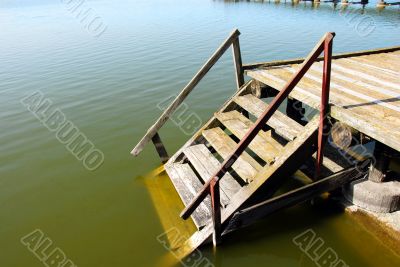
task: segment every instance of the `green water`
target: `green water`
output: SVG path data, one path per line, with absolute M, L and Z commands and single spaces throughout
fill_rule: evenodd
M 357 5 L 345 11 L 324 3 L 318 8 L 302 3 L 296 6 L 284 4 L 200 0 L 108 1 L 84 1 L 85 8 L 92 8 L 100 18 L 104 32 L 96 37 L 68 8 L 69 1 L 31 0 L 10 1 L 4 0 L 0 2 L 0 150 L 0 266 L 46 266 L 20 242 L 21 238 L 38 228 L 78 266 L 162 266 L 166 251 L 156 239 L 163 230 L 141 176 L 160 165 L 154 150 L 150 145 L 137 159 L 128 154 L 135 144 L 161 112 L 157 107 L 158 102 L 178 92 L 235 26 L 240 29 L 243 60 L 247 62 L 292 58 L 306 55 L 316 41 L 327 31 L 336 31 L 334 52 L 340 52 L 400 45 L 400 10 L 394 6 L 379 12 L 372 3 L 362 12 Z M 278 213 L 269 219 L 229 237 L 214 256 L 206 246 L 202 253 L 217 266 L 318 266 L 291 242 L 294 237 L 310 228 L 350 266 L 399 266 L 400 261 L 347 215 L 337 212 L 327 212 L 328 206 L 313 207 L 305 206 Z M 89 171 L 56 137 L 55 132 L 50 131 L 20 102 L 24 97 L 39 90 L 57 108 L 104 154 L 104 163 L 94 171 Z M 227 53 L 186 102 L 189 109 L 188 114 L 197 114 L 204 122 L 234 91 L 234 78 L 231 55 Z M 160 132 L 169 152 L 176 151 L 189 137 L 171 122 Z M 364 19 L 372 23 L 373 27 L 360 23 Z

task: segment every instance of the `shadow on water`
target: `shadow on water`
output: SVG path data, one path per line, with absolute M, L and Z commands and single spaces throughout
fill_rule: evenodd
M 328 248 L 332 248 L 343 261 L 350 266 L 399 266 L 400 257 L 385 248 L 384 244 L 362 227 L 333 200 L 317 198 L 313 205 L 309 202 L 275 213 L 251 226 L 230 234 L 224 238 L 222 246 L 217 248 L 217 253 L 210 253 L 211 247 L 203 248 L 204 254 L 211 258 L 216 266 L 221 266 L 233 262 L 239 262 L 250 257 L 257 262 L 257 257 L 268 255 L 267 262 L 273 265 L 288 266 L 317 266 L 315 262 L 303 252 L 293 242 L 294 238 L 309 229 L 316 233 L 316 238 L 321 238 L 323 242 L 322 246 L 309 251 L 312 255 L 319 256 Z M 370 258 L 373 253 L 376 257 Z
M 326 249 L 331 248 L 337 253 L 339 258 L 343 260 L 350 266 L 396 266 L 400 262 L 400 258 L 387 249 L 380 241 L 355 221 L 353 217 L 345 213 L 342 206 L 325 194 L 312 201 L 308 201 L 288 209 L 282 210 L 267 217 L 250 226 L 236 231 L 224 236 L 222 245 L 215 249 L 210 245 L 205 245 L 200 248 L 200 253 L 216 266 L 225 266 L 248 264 L 257 264 L 261 258 L 265 264 L 288 266 L 316 266 L 314 262 L 293 243 L 294 238 L 309 229 L 313 230 L 316 234 L 316 238 L 322 238 L 324 245 L 312 251 L 316 255 L 321 255 Z M 164 231 L 165 239 L 168 244 L 164 255 L 158 261 L 157 266 L 186 266 L 188 262 L 180 263 L 170 251 L 170 247 L 177 247 L 181 244 L 172 244 L 176 238 L 168 236 L 169 229 L 178 229 L 181 240 L 189 238 L 196 230 L 191 220 L 185 221 L 180 219 L 179 214 L 183 206 L 168 176 L 163 173 L 156 175 L 152 174 L 140 179 L 145 185 L 150 195 Z M 370 259 L 371 253 L 376 253 L 380 255 Z

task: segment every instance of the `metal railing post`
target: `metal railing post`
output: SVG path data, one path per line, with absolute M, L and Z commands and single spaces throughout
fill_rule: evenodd
M 334 33 L 331 33 L 330 38 L 327 38 L 324 43 L 324 59 L 323 66 L 322 89 L 321 97 L 320 118 L 320 122 L 318 134 L 318 142 L 316 166 L 315 178 L 318 179 L 320 175 L 321 168 L 323 161 L 323 152 L 326 140 L 329 133 L 330 127 L 328 119 L 329 111 L 329 95 L 330 89 L 331 69 L 332 53 L 333 41 Z

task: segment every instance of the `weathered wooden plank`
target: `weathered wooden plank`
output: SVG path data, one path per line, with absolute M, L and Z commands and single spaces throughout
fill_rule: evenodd
M 351 111 L 354 115 L 364 119 L 364 120 L 372 123 L 373 124 L 379 124 L 384 123 L 389 128 L 393 127 L 398 129 L 399 125 L 399 119 L 398 113 L 394 110 L 381 105 L 379 104 L 387 101 L 387 103 L 393 104 L 390 99 L 384 98 L 386 99 L 372 99 L 369 101 L 364 98 L 359 98 L 357 95 L 361 93 L 353 90 L 351 95 L 345 90 L 336 90 L 339 89 L 335 86 L 331 93 L 331 100 L 332 106 L 339 107 Z M 314 71 L 313 70 L 309 72 L 311 75 Z M 367 132 L 364 133 L 368 134 Z
M 392 110 L 396 112 L 400 112 L 400 91 L 396 92 L 391 90 L 387 90 L 381 87 L 380 90 L 372 85 L 368 85 L 364 83 L 359 84 L 355 83 L 352 79 L 348 78 L 343 79 L 339 79 L 335 71 L 334 75 L 335 79 L 331 83 L 332 93 L 336 93 L 336 98 L 332 99 L 332 102 L 344 93 L 351 95 L 353 100 L 359 98 L 358 104 L 372 103 Z M 314 74 L 311 70 L 305 77 L 310 79 L 316 82 L 318 81 L 318 76 Z M 345 101 L 348 102 L 349 100 Z
M 367 56 L 355 57 L 351 58 L 350 57 L 351 61 L 357 62 L 361 62 L 368 66 L 376 66 L 390 71 L 387 72 L 392 72 L 396 73 L 399 72 L 400 66 L 399 57 L 397 54 L 393 53 L 383 53 L 385 54 L 380 54 Z M 371 68 L 375 69 L 375 67 Z
M 396 109 L 392 104 L 366 96 L 355 91 L 346 88 L 332 81 L 332 88 L 330 96 L 331 103 L 338 106 L 352 109 L 352 112 L 358 112 L 365 115 L 366 119 L 373 118 L 379 114 L 381 117 L 385 119 L 385 123 L 389 122 L 391 117 L 388 111 L 395 112 L 391 109 L 384 108 L 389 104 L 391 108 Z M 293 90 L 293 98 L 302 97 L 303 102 L 311 106 L 317 105 L 317 99 L 319 99 L 321 92 L 321 84 L 320 79 L 312 67 L 309 71 L 303 78 L 297 87 Z M 271 80 L 274 80 L 279 83 L 278 86 L 284 84 L 286 79 L 287 79 L 296 71 L 290 67 L 283 67 L 281 68 L 272 70 L 264 71 L 263 77 L 267 77 Z M 308 94 L 305 98 L 304 93 Z M 383 106 L 377 104 L 379 104 L 385 105 Z M 314 107 L 318 109 L 318 106 Z
M 340 91 L 334 86 L 331 92 L 331 102 L 334 104 L 331 108 L 331 114 L 333 117 L 374 138 L 381 141 L 385 140 L 386 144 L 391 144 L 398 148 L 400 140 L 399 130 L 400 124 L 400 118 L 397 112 L 391 109 L 388 109 L 374 102 L 366 102 L 365 100 L 361 99 L 354 95 L 349 95 L 344 91 Z M 307 85 L 310 89 L 314 86 L 318 87 L 320 85 L 310 84 Z M 310 70 L 308 74 L 313 74 L 315 70 Z M 308 79 L 307 77 L 303 78 L 304 82 Z M 388 133 L 390 128 L 391 133 Z
M 229 155 L 231 155 L 237 145 L 237 143 L 230 138 L 221 128 L 217 127 L 203 131 L 203 135 L 211 146 L 215 149 L 220 156 L 225 160 Z M 243 152 L 242 154 L 232 166 L 233 170 L 247 183 L 251 182 L 258 172 L 262 168 L 260 164 L 251 157 L 247 152 Z
M 277 133 L 283 137 L 288 140 L 293 140 L 304 127 L 298 123 L 281 112 L 277 110 L 267 123 L 270 127 L 274 129 Z M 246 94 L 248 95 L 240 96 L 236 97 L 234 101 L 246 110 L 258 118 L 268 106 L 265 102 L 250 94 Z
M 372 97 L 370 97 L 365 88 L 373 90 L 381 94 L 384 92 L 390 96 L 390 98 L 397 98 L 399 95 L 397 90 L 393 90 L 391 86 L 392 91 L 385 89 L 381 83 L 373 84 L 371 75 L 368 76 L 369 80 L 365 80 L 365 75 L 362 75 L 364 80 L 360 82 L 355 79 L 347 77 L 347 82 L 349 82 L 346 86 L 340 85 L 341 81 L 338 81 L 336 73 L 343 74 L 337 68 L 332 71 L 332 77 L 334 85 L 338 83 L 339 88 L 332 87 L 331 94 L 332 103 L 338 104 L 332 100 L 339 97 L 345 89 L 347 94 L 351 94 L 354 96 L 349 98 L 351 99 L 356 95 L 356 99 L 361 96 L 364 101 L 360 101 L 359 104 L 364 104 L 367 102 L 377 103 L 385 107 L 393 109 L 397 112 L 397 107 L 400 102 L 381 98 L 377 100 Z M 317 97 L 320 95 L 308 92 L 305 88 L 304 83 L 305 78 L 310 77 L 310 75 L 317 67 L 319 72 L 323 71 L 320 63 L 316 63 L 306 75 L 292 93 L 291 96 L 302 101 L 311 106 L 316 107 L 317 103 Z M 289 75 L 284 78 L 277 75 L 276 72 L 281 70 L 284 67 L 276 69 L 262 70 L 249 72 L 251 77 L 258 79 L 263 82 L 278 89 L 282 87 L 286 80 L 289 79 Z M 358 90 L 364 90 L 363 94 L 357 91 L 351 90 L 345 87 L 351 86 L 349 78 L 353 82 L 352 87 L 361 88 Z M 348 99 L 344 99 L 346 100 L 342 106 L 346 105 Z M 318 78 L 320 82 L 320 77 L 313 77 L 314 80 Z M 368 105 L 365 110 L 372 108 Z M 291 70 L 292 74 L 295 70 Z M 378 85 L 380 85 L 380 91 L 378 86 Z
M 237 212 L 233 216 L 224 232 L 225 234 L 243 227 L 247 226 L 264 217 L 272 213 L 291 206 L 299 204 L 316 196 L 324 192 L 328 192 L 340 187 L 352 181 L 365 177 L 366 173 L 361 171 L 355 167 L 336 173 L 330 176 L 317 181 L 268 200 L 262 202 Z
M 255 153 L 262 159 L 269 164 L 274 162 L 276 157 L 282 148 L 282 146 L 269 135 L 261 130 L 250 144 L 249 147 Z M 218 120 L 225 126 L 236 136 L 241 140 L 251 128 L 254 124 L 237 111 L 229 111 L 231 112 L 216 113 L 215 115 Z
M 336 60 L 338 61 L 333 61 L 332 66 L 332 70 L 340 70 L 351 75 L 357 76 L 380 84 L 387 87 L 397 89 L 400 87 L 400 83 L 397 75 L 393 75 L 393 74 L 381 71 L 371 69 L 360 64 L 342 60 Z
M 244 83 L 244 73 L 242 65 L 241 51 L 240 48 L 239 38 L 237 38 L 232 42 L 233 57 L 235 68 L 236 82 L 237 86 L 237 90 L 239 90 Z
M 190 162 L 194 167 L 201 177 L 205 183 L 212 179 L 212 175 L 220 168 L 221 164 L 211 153 L 205 145 L 201 144 L 188 147 L 183 151 Z M 220 181 L 221 195 L 221 203 L 224 207 L 229 204 L 231 198 L 241 187 L 237 181 L 227 172 Z
M 388 129 L 395 129 L 399 127 L 398 119 L 396 119 L 397 115 L 394 116 L 387 112 L 392 110 L 377 105 L 363 104 L 365 102 L 352 95 L 349 95 L 345 92 L 339 92 L 335 90 L 331 90 L 331 102 L 335 104 L 331 106 L 332 116 L 346 123 L 356 129 L 388 145 L 392 146 L 399 147 L 400 139 L 397 134 L 392 131 L 389 134 Z M 292 93 L 292 96 L 308 105 L 318 108 L 319 95 L 321 90 L 320 85 L 304 76 L 302 80 Z M 286 74 L 286 77 L 282 77 L 274 73 L 272 74 L 264 71 L 263 75 L 258 77 L 263 79 L 263 83 L 271 85 L 271 81 L 275 81 L 275 88 L 280 89 L 291 74 L 292 73 Z M 281 72 L 281 70 L 272 70 L 276 72 Z M 309 74 L 313 72 L 313 70 L 309 70 Z M 307 92 L 304 88 L 308 88 Z M 397 137 L 392 136 L 397 135 Z
M 331 103 L 342 106 L 357 106 L 364 110 L 368 112 L 372 108 L 380 109 L 380 107 L 384 107 L 386 111 L 382 110 L 384 113 L 390 110 L 396 112 L 400 111 L 400 99 L 397 94 L 393 94 L 398 97 L 394 97 L 386 95 L 381 92 L 375 92 L 365 87 L 358 86 L 343 80 L 336 79 L 331 83 L 332 91 Z M 318 76 L 311 70 L 304 78 L 315 82 L 316 87 L 318 87 Z M 304 79 L 302 84 L 306 82 Z M 380 90 L 384 92 L 384 89 Z M 389 94 L 391 92 L 385 92 Z M 368 108 L 364 107 L 368 105 Z
M 166 163 L 169 159 L 169 157 L 164 145 L 158 133 L 157 133 L 152 137 L 152 141 L 160 158 L 162 163 Z
M 314 74 L 314 65 L 304 76 L 297 86 L 294 91 L 299 91 L 299 93 L 307 92 L 311 96 L 305 99 L 305 103 L 311 106 L 315 99 L 320 99 L 322 88 L 321 77 L 322 73 Z M 349 101 L 353 104 L 365 103 L 365 101 L 360 100 L 355 102 L 354 99 L 360 99 L 354 97 L 354 92 L 345 88 L 342 90 L 337 90 L 337 87 L 333 87 L 330 94 L 330 99 L 332 103 L 346 105 Z M 277 69 L 268 70 L 268 74 L 263 74 L 269 77 L 271 77 L 282 84 L 290 77 L 296 72 L 297 66 L 292 67 L 288 66 Z M 335 83 L 332 82 L 331 85 Z
M 281 78 L 274 75 L 270 73 L 271 70 L 266 71 L 264 70 L 256 70 L 247 72 L 248 76 L 257 80 L 274 88 L 278 90 L 282 89 L 286 82 L 290 77 Z M 314 93 L 309 90 L 302 87 L 298 84 L 294 89 L 289 95 L 289 96 L 298 100 L 314 108 L 319 109 L 320 101 L 320 97 Z M 302 83 L 302 81 L 299 82 Z
M 181 199 L 184 205 L 188 205 L 196 195 L 199 189 L 201 189 L 202 185 L 198 178 L 188 164 L 166 164 L 165 168 Z M 196 210 L 191 216 L 197 228 L 200 228 L 209 223 L 211 218 L 211 206 L 210 197 L 207 197 L 204 201 Z
M 231 45 L 234 40 L 241 34 L 236 28 L 230 35 L 214 53 L 195 75 L 168 107 L 164 111 L 158 119 L 155 124 L 152 125 L 147 132 L 131 152 L 132 155 L 136 156 L 142 151 L 144 147 L 159 130 L 180 105 L 192 91 L 201 80 Z
M 245 71 L 250 70 L 269 67 L 286 65 L 295 64 L 300 64 L 304 62 L 304 58 L 296 58 L 298 59 L 281 60 L 265 62 L 254 63 L 248 64 L 243 65 L 243 68 Z M 383 53 L 386 53 L 400 50 L 400 46 L 393 46 L 395 47 L 391 47 L 379 49 L 368 50 L 353 52 L 336 54 L 332 56 L 332 59 L 336 59 L 352 57 L 367 55 L 371 55 Z M 316 61 L 323 61 L 323 57 L 319 57 Z
M 390 62 L 384 61 L 377 61 L 370 57 L 361 57 L 347 58 L 346 60 L 350 62 L 355 62 L 353 63 L 361 64 L 372 69 L 375 69 L 383 71 L 387 73 L 390 73 L 400 75 L 399 66 L 394 65 Z
M 400 89 L 395 89 L 390 87 L 386 87 L 379 83 L 373 80 L 367 79 L 363 77 L 344 72 L 341 70 L 335 69 L 333 75 L 334 75 L 333 79 L 335 83 L 344 85 L 348 89 L 355 90 L 355 91 L 369 95 L 372 95 L 378 99 L 395 98 L 399 98 L 400 94 Z M 322 73 L 322 67 L 320 64 L 316 64 L 310 69 L 318 73 Z

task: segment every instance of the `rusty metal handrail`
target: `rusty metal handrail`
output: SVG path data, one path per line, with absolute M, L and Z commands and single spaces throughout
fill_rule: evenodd
M 137 156 L 143 149 L 146 144 L 151 140 L 152 140 L 164 164 L 168 160 L 168 156 L 163 144 L 158 134 L 159 130 L 182 103 L 202 79 L 228 49 L 232 44 L 237 87 L 239 89 L 244 84 L 244 80 L 241 55 L 239 41 L 239 37 L 240 33 L 238 29 L 235 29 L 214 53 L 194 76 L 173 101 L 164 111 L 154 124 L 150 127 L 146 133 L 131 152 L 132 156 Z
M 234 151 L 222 164 L 220 168 L 202 188 L 201 190 L 188 206 L 181 212 L 181 217 L 186 220 L 210 193 L 211 197 L 212 207 L 212 216 L 214 227 L 213 241 L 214 245 L 218 244 L 221 236 L 221 221 L 220 202 L 219 181 L 233 164 L 236 160 L 252 141 L 258 133 L 264 126 L 281 104 L 288 96 L 323 51 L 324 53 L 324 59 L 322 89 L 320 113 L 320 122 L 318 136 L 318 143 L 317 160 L 316 175 L 318 177 L 323 157 L 323 148 L 326 138 L 324 134 L 324 128 L 328 125 L 326 120 L 329 109 L 328 105 L 329 101 L 330 79 L 331 68 L 332 48 L 333 39 L 336 33 L 326 33 L 317 44 L 302 64 L 300 68 L 291 79 L 273 100 L 240 142 L 238 144 Z

